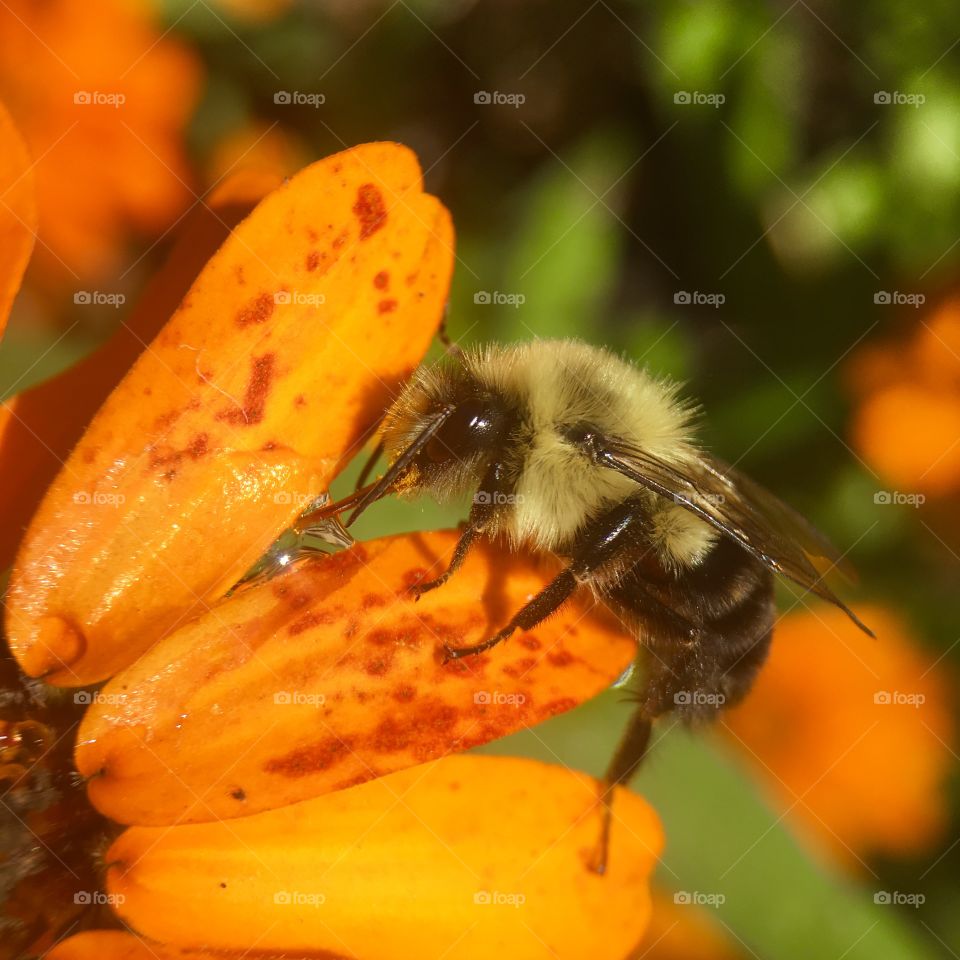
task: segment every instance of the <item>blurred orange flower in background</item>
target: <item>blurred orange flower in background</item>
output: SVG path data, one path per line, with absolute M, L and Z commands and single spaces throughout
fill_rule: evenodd
M 780 808 L 786 809 L 795 825 L 821 849 L 826 848 L 847 862 L 871 853 L 907 856 L 921 853 L 943 833 L 949 811 L 944 785 L 953 762 L 950 694 L 945 681 L 899 616 L 884 607 L 865 607 L 860 613 L 877 633 L 877 640 L 865 639 L 839 609 L 820 607 L 786 615 L 778 623 L 770 657 L 747 701 L 726 714 L 722 726 L 752 762 Z
M 185 128 L 198 96 L 202 69 L 197 56 L 185 46 L 163 33 L 152 4 L 138 0 L 103 0 L 94 5 L 78 0 L 10 0 L 0 7 L 0 94 L 17 123 L 33 157 L 39 208 L 39 233 L 34 265 L 46 284 L 69 285 L 105 277 L 117 269 L 125 241 L 131 232 L 158 233 L 172 223 L 191 201 L 190 174 L 183 143 Z
M 872 467 L 902 493 L 921 493 L 932 496 L 944 496 L 960 492 L 960 297 L 946 300 L 929 318 L 922 318 L 905 343 L 883 343 L 871 345 L 858 352 L 848 370 L 848 379 L 860 402 L 852 427 L 853 444 Z
M 251 122 L 231 130 L 213 145 L 206 165 L 208 182 L 216 183 L 236 169 L 255 170 L 289 177 L 309 162 L 309 151 L 297 137 L 276 123 Z

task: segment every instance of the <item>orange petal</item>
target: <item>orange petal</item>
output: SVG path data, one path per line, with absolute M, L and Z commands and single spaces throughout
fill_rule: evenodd
M 517 635 L 482 656 L 442 664 L 441 645 L 479 642 L 497 629 L 556 572 L 483 544 L 473 549 L 462 569 L 447 584 L 415 601 L 406 587 L 429 570 L 435 575 L 454 548 L 454 532 L 390 537 L 304 564 L 268 583 L 246 589 L 164 640 L 95 695 L 78 734 L 77 768 L 90 777 L 89 798 L 102 813 L 123 823 L 168 824 L 235 817 L 292 803 L 504 736 L 568 709 L 608 687 L 631 662 L 636 645 L 610 615 L 586 614 L 593 600 L 570 604 L 535 630 Z
M 950 807 L 946 784 L 953 765 L 950 696 L 940 672 L 918 648 L 905 625 L 888 610 L 880 607 L 858 611 L 876 631 L 877 639 L 865 638 L 840 610 L 819 605 L 809 611 L 785 616 L 778 625 L 771 654 L 749 698 L 725 716 L 724 727 L 747 753 L 779 803 L 809 836 L 850 862 L 860 851 L 882 851 L 894 856 L 916 855 L 943 833 Z M 877 803 L 878 785 L 883 785 L 882 802 Z
M 428 346 L 446 298 L 452 263 L 452 230 L 448 213 L 436 199 L 421 193 L 421 174 L 413 153 L 397 144 L 366 144 L 312 165 L 268 196 L 234 231 L 199 276 L 179 309 L 102 407 L 41 504 L 18 555 L 7 600 L 9 645 L 25 671 L 65 686 L 100 681 L 133 660 L 163 634 L 222 595 L 341 468 Z
M 0 248 L 3 252 L 0 262 L 0 336 L 5 329 L 14 298 L 19 290 L 22 278 L 33 249 L 37 222 L 33 169 L 33 165 L 24 143 L 5 106 L 0 102 Z
M 623 789 L 617 791 L 609 872 L 601 878 L 585 866 L 598 838 L 597 785 L 583 774 L 518 758 L 452 757 L 335 794 L 231 822 L 167 828 L 131 828 L 108 851 L 107 889 L 119 899 L 117 912 L 136 929 L 165 942 L 235 949 L 327 951 L 364 960 L 443 956 L 447 960 L 488 960 L 492 956 L 536 958 L 622 958 L 639 942 L 650 916 L 649 876 L 663 843 L 658 817 L 642 798 Z
M 174 947 L 149 941 L 145 941 L 133 934 L 112 930 L 96 930 L 77 934 L 61 942 L 44 955 L 44 960 L 229 960 L 229 956 L 217 951 Z
M 103 347 L 67 371 L 5 402 L 0 408 L 0 500 L 4 505 L 6 521 L 0 528 L 0 569 L 10 565 L 25 528 L 45 492 L 99 407 L 176 308 L 203 266 L 235 227 L 268 192 L 280 184 L 280 176 L 238 174 L 224 180 L 184 221 L 167 262 L 147 285 L 135 309 Z

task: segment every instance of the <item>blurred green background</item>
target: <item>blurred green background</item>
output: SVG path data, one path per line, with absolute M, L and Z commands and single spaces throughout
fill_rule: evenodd
M 883 290 L 923 294 L 928 309 L 955 289 L 960 246 L 960 13 L 954 3 L 877 0 L 870 5 L 748 2 L 549 3 L 479 2 L 309 3 L 251 20 L 227 8 L 167 0 L 163 21 L 198 52 L 208 73 L 204 93 L 189 131 L 189 149 L 199 172 L 223 138 L 250 124 L 276 125 L 310 160 L 374 138 L 402 140 L 420 155 L 428 186 L 453 211 L 459 250 L 447 326 L 461 344 L 571 335 L 604 345 L 686 383 L 688 393 L 702 401 L 706 442 L 811 517 L 853 559 L 862 580 L 852 599 L 872 598 L 902 612 L 945 674 L 958 662 L 956 501 L 946 500 L 931 513 L 876 507 L 873 494 L 890 486 L 850 447 L 849 426 L 856 399 L 844 382 L 845 365 L 863 347 L 911 335 L 920 312 L 874 301 Z M 958 804 L 954 775 L 950 829 L 927 858 L 871 861 L 872 877 L 813 861 L 724 746 L 672 732 L 635 786 L 655 802 L 669 833 L 661 879 L 666 888 L 726 892 L 716 916 L 744 957 L 956 957 L 960 951 Z M 601 772 L 628 711 L 613 691 L 596 703 L 494 747 Z M 14 324 L 0 357 L 0 388 L 31 366 L 30 383 L 57 371 L 108 334 L 112 315 L 74 327 L 60 342 L 49 328 Z M 384 503 L 369 511 L 355 531 L 359 538 L 456 524 L 466 508 Z M 877 888 L 924 892 L 924 908 L 875 906 Z M 274 103 L 280 90 L 324 95 L 319 108 Z M 162 259 L 162 246 L 145 258 L 144 276 Z M 338 481 L 337 491 L 349 490 L 356 468 Z M 727 870 L 746 846 L 752 855 Z

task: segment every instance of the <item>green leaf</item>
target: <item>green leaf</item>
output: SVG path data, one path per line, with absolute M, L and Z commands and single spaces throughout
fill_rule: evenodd
M 490 297 L 524 298 L 518 302 L 475 304 L 474 311 L 497 311 L 497 335 L 505 339 L 528 339 L 533 335 L 554 337 L 589 336 L 600 324 L 615 275 L 618 247 L 627 231 L 619 222 L 617 181 L 630 164 L 630 153 L 622 144 L 597 133 L 561 159 L 549 159 L 536 180 L 524 189 L 524 203 L 516 238 L 501 258 L 508 266 L 498 291 L 488 290 Z

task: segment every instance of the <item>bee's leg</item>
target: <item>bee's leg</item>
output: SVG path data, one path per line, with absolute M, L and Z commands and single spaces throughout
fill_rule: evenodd
M 590 869 L 599 874 L 604 874 L 607 868 L 612 820 L 612 807 L 614 791 L 617 786 L 626 784 L 636 772 L 647 752 L 652 732 L 652 719 L 645 704 L 640 704 L 632 716 L 602 781 L 600 801 L 603 807 L 601 833 L 597 848 L 590 863 Z
M 418 599 L 421 594 L 435 589 L 441 586 L 454 574 L 464 561 L 476 537 L 484 532 L 502 504 L 507 503 L 508 495 L 512 490 L 512 484 L 507 478 L 506 464 L 498 459 L 489 466 L 479 489 L 475 494 L 467 523 L 461 534 L 450 562 L 443 574 L 433 580 L 416 585 L 413 589 Z
M 557 576 L 539 593 L 518 611 L 505 627 L 496 634 L 483 642 L 470 646 L 454 648 L 444 645 L 445 659 L 459 659 L 469 655 L 479 654 L 491 648 L 507 638 L 518 629 L 527 630 L 531 629 L 558 609 L 572 594 L 578 583 L 573 567 L 568 567 Z
M 384 450 L 384 440 L 380 439 L 364 464 L 355 484 L 354 492 L 359 491 L 366 483 L 372 470 L 383 454 Z
M 438 577 L 432 580 L 417 584 L 411 589 L 417 600 L 422 594 L 440 587 L 459 569 L 467 555 L 470 547 L 480 531 L 471 520 L 463 530 L 457 543 L 451 560 L 446 570 Z
M 570 565 L 519 611 L 502 630 L 492 637 L 476 645 L 456 648 L 445 647 L 446 659 L 456 659 L 486 651 L 508 637 L 517 629 L 529 630 L 557 610 L 572 594 L 579 581 L 599 572 L 608 564 L 616 562 L 621 551 L 635 545 L 644 534 L 649 522 L 645 506 L 641 500 L 628 499 L 612 508 L 593 523 L 578 540 L 574 546 Z

